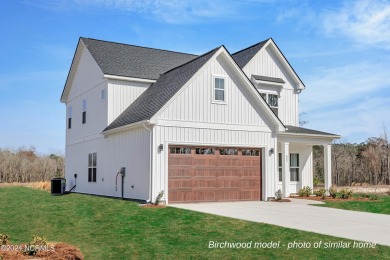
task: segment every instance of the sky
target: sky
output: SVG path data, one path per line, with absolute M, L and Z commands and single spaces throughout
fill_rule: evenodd
M 299 106 L 302 120 L 308 122 L 304 127 L 342 135 L 341 141 L 361 143 L 370 137 L 380 136 L 385 128 L 390 131 L 390 0 L 323 1 L 285 0 L 243 0 L 239 1 L 217 0 L 147 0 L 143 1 L 131 0 L 0 0 L 0 22 L 2 30 L 0 48 L 0 148 L 14 149 L 33 146 L 41 154 L 65 154 L 65 105 L 59 102 L 79 37 L 86 37 L 143 46 L 189 53 L 201 54 L 223 44 L 232 53 L 272 37 L 307 87 L 300 96 Z

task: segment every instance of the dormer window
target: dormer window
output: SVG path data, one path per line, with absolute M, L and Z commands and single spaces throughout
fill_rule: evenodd
M 278 115 L 278 95 L 274 94 L 264 93 L 260 93 L 260 95 L 267 103 L 271 108 L 276 115 Z
M 226 95 L 225 90 L 226 92 L 225 83 L 225 78 L 221 77 L 214 77 L 214 94 L 213 98 L 215 102 L 219 102 L 224 103 L 226 98 Z

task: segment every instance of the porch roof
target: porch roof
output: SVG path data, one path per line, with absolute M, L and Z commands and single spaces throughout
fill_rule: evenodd
M 286 130 L 284 133 L 280 133 L 278 134 L 296 135 L 315 136 L 320 136 L 332 138 L 336 139 L 340 138 L 340 135 L 338 135 L 330 133 L 320 131 L 306 128 L 299 127 L 288 125 L 284 125 L 286 126 Z

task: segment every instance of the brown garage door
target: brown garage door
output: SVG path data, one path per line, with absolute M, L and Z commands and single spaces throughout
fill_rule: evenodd
M 256 200 L 261 200 L 261 162 L 260 149 L 243 148 L 198 147 L 178 146 L 169 146 L 168 169 L 168 189 L 169 203 L 182 202 L 223 201 Z

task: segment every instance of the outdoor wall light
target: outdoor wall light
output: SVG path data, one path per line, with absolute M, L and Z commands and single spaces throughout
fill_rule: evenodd
M 159 151 L 161 152 L 163 149 L 163 144 L 160 144 L 158 147 Z
M 271 153 L 269 154 L 274 154 L 274 148 L 270 148 L 269 152 Z

